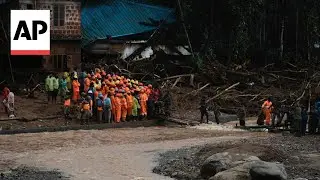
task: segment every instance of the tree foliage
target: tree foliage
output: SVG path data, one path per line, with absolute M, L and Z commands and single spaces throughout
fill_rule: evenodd
M 319 41 L 320 33 L 320 1 L 316 0 L 229 0 L 222 1 L 218 0 L 205 0 L 201 1 L 193 0 L 180 0 L 184 22 L 181 18 L 179 23 L 185 23 L 194 51 L 203 56 L 211 55 L 224 64 L 233 63 L 243 63 L 249 59 L 252 64 L 259 65 L 263 65 L 271 63 L 292 62 L 304 64 L 318 62 L 318 50 L 314 48 L 314 44 Z M 179 0 L 147 0 L 150 2 L 171 7 L 177 7 Z M 181 13 L 179 7 L 175 9 L 179 18 Z M 182 28 L 179 33 L 184 34 Z

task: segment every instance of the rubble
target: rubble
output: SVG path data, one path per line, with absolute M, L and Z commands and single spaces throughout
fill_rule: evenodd
M 60 172 L 54 170 L 48 171 L 50 170 L 42 170 L 37 168 L 31 167 L 19 167 L 17 168 L 12 170 L 8 172 L 2 172 L 1 175 L 0 179 L 3 180 L 41 180 L 45 179 L 60 180 L 67 180 L 71 178 L 67 177 Z

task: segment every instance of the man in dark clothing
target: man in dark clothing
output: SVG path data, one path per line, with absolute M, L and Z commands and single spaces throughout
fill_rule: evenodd
M 295 136 L 300 137 L 301 135 L 301 125 L 302 119 L 301 115 L 302 117 L 302 112 L 299 102 L 297 102 L 293 108 L 292 116 L 293 120 L 293 128 L 295 135 Z
M 245 126 L 245 120 L 246 114 L 244 106 L 243 108 L 239 109 L 238 108 L 237 115 L 238 119 L 240 124 L 240 126 Z
M 219 119 L 221 114 L 219 106 L 215 103 L 213 103 L 213 110 L 215 117 L 216 123 L 219 124 L 220 123 L 220 119 Z
M 318 97 L 315 103 L 315 109 L 314 114 L 312 118 L 312 120 L 310 124 L 310 133 L 312 134 L 317 133 L 317 128 L 319 123 L 320 115 L 320 98 Z
M 209 122 L 208 115 L 208 107 L 206 102 L 205 101 L 205 97 L 202 97 L 200 102 L 200 106 L 199 110 L 200 108 L 201 118 L 201 123 L 203 123 L 203 116 L 206 116 L 207 123 Z
M 275 101 L 272 101 L 272 111 L 271 124 L 273 127 L 276 126 L 277 122 L 276 121 L 277 118 L 279 120 L 281 116 L 280 115 L 281 110 L 281 106 L 279 102 Z
M 166 117 L 170 117 L 171 115 L 171 111 L 172 99 L 171 95 L 169 91 L 166 91 L 166 92 L 163 97 L 162 99 L 163 99 L 164 104 L 163 108 L 164 106 L 164 113 Z
M 303 137 L 306 133 L 306 129 L 308 118 L 307 108 L 304 106 L 303 105 L 301 115 L 302 119 L 301 124 L 301 135 L 303 135 Z
M 148 119 L 150 119 L 154 118 L 155 105 L 154 101 L 155 103 L 154 99 L 153 94 L 150 94 L 150 95 L 147 101 L 147 113 Z

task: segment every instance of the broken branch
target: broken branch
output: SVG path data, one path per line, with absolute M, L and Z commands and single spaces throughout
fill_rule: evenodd
M 184 74 L 180 75 L 172 76 L 160 79 L 155 80 L 157 81 L 161 81 L 173 79 L 181 77 L 187 77 L 192 75 L 194 74 Z
M 202 87 L 192 91 L 186 94 L 185 96 L 192 94 L 195 96 L 197 93 L 205 88 L 211 84 L 209 83 L 205 84 L 207 85 L 202 86 Z
M 206 103 L 207 103 L 216 98 L 220 96 L 224 93 L 237 86 L 241 83 L 239 82 L 237 83 L 236 83 L 229 87 L 224 90 L 218 94 L 211 98 L 206 101 Z
M 181 77 L 178 77 L 175 82 L 172 86 L 171 88 L 174 88 L 177 84 L 179 81 L 180 83 Z

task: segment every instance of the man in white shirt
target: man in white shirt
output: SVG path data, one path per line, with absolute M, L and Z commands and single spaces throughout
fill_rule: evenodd
M 14 116 L 14 93 L 10 91 L 7 97 L 7 99 L 6 97 L 3 101 L 4 106 L 7 108 L 8 112 L 8 116 L 11 118 L 15 117 Z

